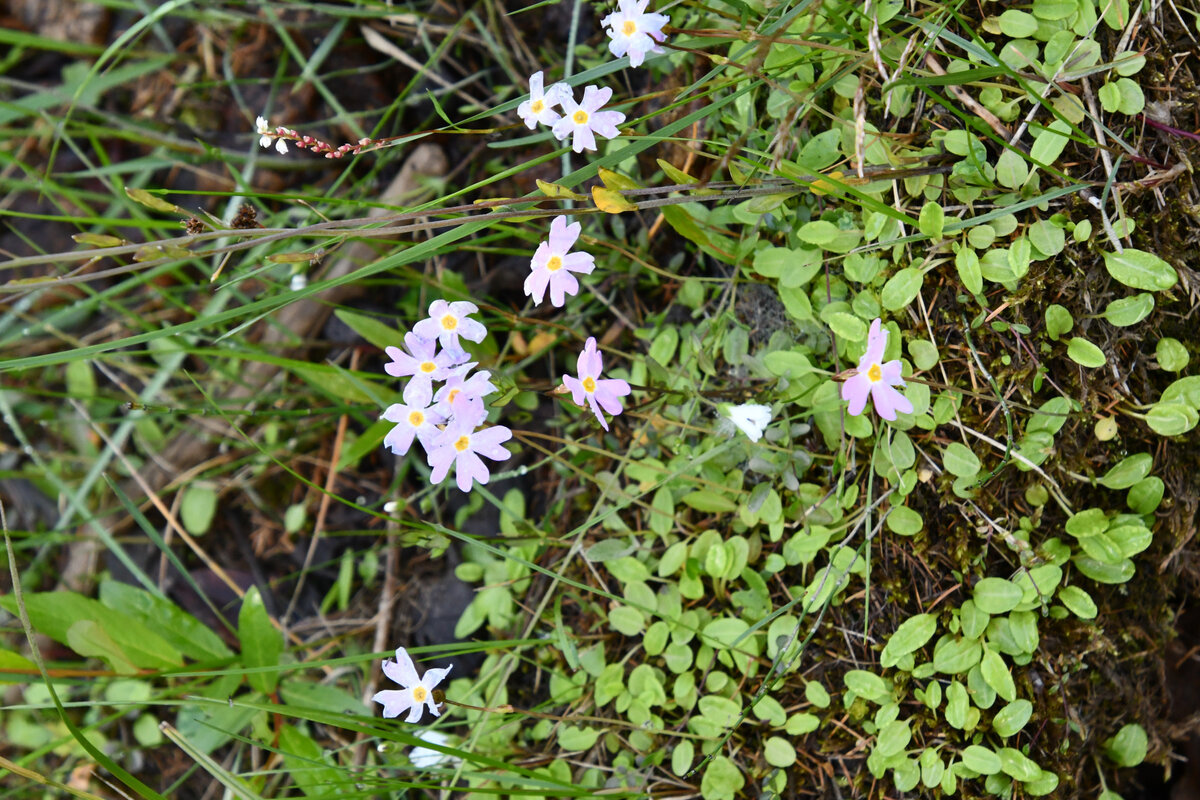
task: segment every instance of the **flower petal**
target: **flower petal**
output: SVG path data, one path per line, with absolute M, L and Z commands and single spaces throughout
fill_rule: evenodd
M 388 678 L 407 688 L 414 686 L 419 681 L 414 663 L 404 647 L 396 649 L 395 654 L 396 658 L 395 662 L 385 660 L 383 664 L 383 671 Z
M 412 707 L 413 699 L 409 690 L 385 690 L 376 693 L 372 698 L 373 701 L 383 705 L 382 715 L 387 718 L 394 718 Z

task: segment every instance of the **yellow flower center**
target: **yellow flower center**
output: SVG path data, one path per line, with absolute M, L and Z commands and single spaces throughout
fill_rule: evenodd
M 531 111 L 535 114 L 540 114 L 545 108 L 545 102 L 539 99 L 531 104 Z
M 580 125 L 587 124 L 589 117 L 588 113 L 582 109 L 577 111 L 572 115 L 572 119 L 575 124 Z
M 448 394 L 447 399 L 447 403 L 452 404 L 455 399 L 457 395 L 461 390 L 459 389 L 452 389 Z
M 553 256 L 547 261 L 546 268 L 551 272 L 555 272 L 562 268 L 563 264 L 561 257 L 557 256 Z
M 582 382 L 583 387 L 587 393 L 594 393 L 596 388 L 596 384 L 595 380 L 591 377 L 586 377 Z
M 623 22 L 622 31 L 625 36 L 632 36 L 637 30 L 637 25 L 635 21 L 631 20 L 627 20 Z
M 459 439 L 455 442 L 454 446 L 457 451 L 462 452 L 466 450 L 469 446 L 470 441 L 468 436 L 464 435 L 459 437 Z
M 881 366 L 877 363 L 871 365 L 866 374 L 869 380 L 873 383 L 879 382 L 882 378 L 882 371 Z
M 412 689 L 412 696 L 414 701 L 418 703 L 424 703 L 428 695 L 427 690 L 422 686 L 418 685 Z
M 425 373 L 431 373 L 437 369 L 435 362 L 431 361 L 425 361 L 420 364 L 420 370 Z
M 409 416 L 409 422 L 412 427 L 419 427 L 423 424 L 425 417 L 423 413 L 419 411 L 412 411 Z
M 441 324 L 444 329 L 448 331 L 456 330 L 458 323 L 457 317 L 451 314 L 446 314 L 441 320 Z

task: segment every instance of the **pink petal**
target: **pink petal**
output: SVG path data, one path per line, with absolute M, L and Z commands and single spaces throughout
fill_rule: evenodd
M 469 492 L 472 487 L 472 479 L 482 484 L 488 484 L 489 472 L 485 464 L 475 453 L 469 449 L 461 452 L 457 460 L 456 473 L 456 481 L 460 491 Z
M 863 411 L 871 391 L 871 383 L 865 374 L 858 374 L 844 381 L 841 388 L 841 397 L 849 403 L 848 413 L 854 416 L 860 415 Z
M 511 430 L 504 426 L 493 426 L 476 433 L 472 436 L 472 448 L 475 452 L 495 461 L 505 460 L 511 456 L 510 451 L 501 444 L 512 438 Z
M 531 96 L 535 98 L 542 96 L 544 92 L 544 79 L 542 71 L 537 71 L 531 75 L 529 80 Z
M 383 671 L 388 678 L 407 688 L 411 687 L 417 683 L 419 679 L 412 659 L 404 648 L 398 648 L 395 652 L 396 660 L 395 662 L 385 660 L 382 666 Z
M 453 665 L 449 667 L 433 669 L 428 670 L 422 678 L 422 683 L 432 694 L 432 689 L 439 685 L 443 681 L 445 677 L 452 669 Z
M 547 264 L 552 254 L 550 242 L 544 241 L 539 244 L 531 260 L 531 268 L 544 268 Z
M 402 456 L 406 454 L 410 448 L 415 432 L 411 425 L 404 421 L 392 428 L 386 436 L 383 443 L 385 447 L 389 448 L 395 455 Z
M 556 307 L 562 307 L 565 303 L 565 294 L 577 295 L 579 287 L 578 282 L 571 273 L 564 269 L 552 275 L 550 281 L 550 293 L 552 305 Z
M 882 372 L 882 381 L 893 386 L 904 386 L 905 382 L 902 376 L 902 362 L 898 359 L 881 364 Z
M 596 150 L 596 143 L 594 135 L 591 129 L 585 126 L 576 126 L 574 133 L 574 137 L 572 143 L 572 148 L 574 152 L 581 153 L 586 150 L 592 151 Z
M 563 375 L 563 384 L 571 391 L 573 402 L 578 405 L 582 406 L 586 396 L 586 392 L 583 387 L 581 381 L 569 375 Z
M 594 85 L 590 85 L 585 88 L 583 99 L 581 105 L 590 114 L 595 112 L 604 105 L 612 97 L 612 89 L 608 86 L 601 88 Z
M 480 322 L 472 319 L 462 318 L 456 331 L 459 336 L 473 342 L 480 342 L 486 337 L 487 333 L 486 327 Z
M 580 252 L 571 253 L 563 257 L 563 269 L 568 270 L 582 274 L 589 274 L 594 270 L 595 266 L 594 258 L 591 254 Z
M 550 279 L 550 272 L 544 268 L 540 269 L 534 269 L 526 278 L 524 285 L 524 292 L 533 299 L 535 303 L 539 304 L 543 302 L 547 285 Z
M 867 349 L 863 357 L 868 365 L 872 363 L 882 363 L 888 339 L 888 332 L 882 328 L 881 320 L 877 318 L 871 324 L 869 332 Z
M 383 716 L 387 718 L 393 718 L 410 709 L 413 702 L 410 690 L 386 690 L 378 692 L 372 697 L 373 701 L 383 705 Z
M 590 121 L 593 130 L 606 138 L 612 139 L 618 136 L 620 132 L 616 126 L 625 121 L 625 116 L 622 112 L 608 110 L 610 111 L 605 111 L 597 112 Z
M 595 415 L 605 431 L 609 430 L 608 424 L 598 404 L 594 394 L 588 397 L 589 403 Z
M 450 466 L 455 462 L 456 451 L 452 445 L 444 445 L 438 444 L 433 451 L 428 453 L 428 463 L 431 468 L 430 483 L 437 484 L 442 482 L 448 474 Z
M 581 233 L 581 223 L 568 224 L 566 216 L 557 216 L 551 223 L 549 239 L 549 250 L 561 256 L 571 249 Z
M 569 137 L 574 129 L 574 124 L 569 117 L 572 112 L 568 111 L 563 117 L 553 124 L 552 131 L 555 137 L 560 141 L 562 141 Z M 566 110 L 566 103 L 564 103 L 564 110 Z

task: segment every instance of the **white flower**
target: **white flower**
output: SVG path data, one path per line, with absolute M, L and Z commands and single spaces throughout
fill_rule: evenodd
M 620 135 L 616 126 L 625 120 L 625 115 L 618 111 L 599 111 L 612 95 L 612 89 L 608 87 L 600 88 L 591 84 L 585 88 L 581 104 L 576 104 L 571 96 L 564 98 L 562 104 L 564 115 L 553 126 L 553 133 L 561 141 L 573 135 L 572 149 L 578 154 L 586 150 L 596 150 L 595 133 L 610 139 Z
M 409 758 L 414 767 L 425 769 L 437 767 L 443 764 L 456 764 L 462 761 L 459 757 L 430 748 L 418 746 L 413 748 L 409 753 Z M 450 737 L 436 730 L 427 730 L 423 729 L 415 735 L 422 741 L 441 746 L 447 746 L 450 742 Z
M 730 406 L 725 409 L 725 413 L 730 421 L 750 438 L 752 442 L 757 442 L 763 435 L 765 429 L 771 421 L 771 409 L 769 405 L 755 404 L 743 404 L 735 406 Z
M 256 131 L 260 136 L 259 145 L 264 148 L 270 148 L 275 138 L 274 132 L 270 127 L 268 121 L 265 117 L 260 116 L 256 118 Z M 287 154 L 287 141 L 281 138 L 275 142 L 275 149 L 282 155 Z
M 543 73 L 539 71 L 530 76 L 530 98 L 519 105 L 517 112 L 529 129 L 534 130 L 537 124 L 552 125 L 560 119 L 560 115 L 553 109 L 562 104 L 564 99 L 570 97 L 572 92 L 566 83 L 556 83 L 547 90 L 543 90 L 544 82 Z
M 663 53 L 663 49 L 656 44 L 665 38 L 661 28 L 670 21 L 666 15 L 646 12 L 649 0 L 618 0 L 618 10 L 605 17 L 601 23 L 610 38 L 609 47 L 614 56 L 619 57 L 628 54 L 630 65 L 635 68 L 642 64 L 647 53 Z
M 382 666 L 383 671 L 387 677 L 402 686 L 402 690 L 386 690 L 378 692 L 373 696 L 372 700 L 383 705 L 383 716 L 389 718 L 396 717 L 408 710 L 407 722 L 412 723 L 419 722 L 425 707 L 436 717 L 441 715 L 433 698 L 433 689 L 441 682 L 452 667 L 428 670 L 422 678 L 418 678 L 413 661 L 404 648 L 397 648 L 396 653 L 396 662 L 385 660 Z

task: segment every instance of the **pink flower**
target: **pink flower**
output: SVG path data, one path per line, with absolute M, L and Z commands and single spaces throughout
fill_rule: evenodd
M 544 80 L 542 72 L 539 71 L 530 76 L 530 97 L 518 106 L 517 112 L 529 129 L 535 129 L 537 124 L 552 125 L 562 117 L 553 109 L 560 105 L 564 98 L 571 96 L 571 88 L 566 83 L 557 83 L 543 91 Z
M 567 375 L 563 379 L 564 385 L 571 391 L 573 401 L 582 408 L 586 399 L 604 429 L 608 431 L 608 424 L 601 412 L 601 408 L 614 416 L 622 413 L 623 408 L 619 398 L 631 394 L 631 388 L 626 381 L 618 379 L 598 379 L 602 369 L 602 355 L 598 352 L 595 337 L 589 337 L 577 361 L 578 378 Z
M 403 393 L 404 403 L 424 408 L 429 405 L 432 394 L 432 380 L 446 380 L 452 368 L 466 359 L 466 354 L 459 349 L 444 349 L 436 355 L 437 339 L 425 338 L 410 332 L 405 335 L 404 340 L 409 352 L 393 346 L 386 347 L 386 353 L 393 360 L 385 366 L 385 372 L 395 377 L 412 376 Z
M 576 295 L 580 286 L 571 272 L 590 274 L 594 268 L 594 258 L 589 253 L 569 253 L 581 233 L 581 223 L 567 224 L 567 216 L 558 216 L 551 222 L 549 240 L 540 243 L 531 261 L 531 272 L 524 282 L 524 291 L 537 303 L 542 303 L 548 284 L 552 304 L 557 307 L 564 306 L 566 294 Z
M 555 136 L 561 141 L 573 134 L 572 148 L 577 154 L 585 150 L 596 150 L 595 132 L 610 139 L 619 135 L 617 125 L 624 121 L 625 114 L 615 111 L 598 111 L 612 95 L 612 90 L 608 87 L 601 88 L 593 85 L 585 87 L 582 103 L 576 104 L 571 96 L 562 98 L 563 117 L 554 123 L 552 130 Z
M 901 363 L 899 359 L 883 363 L 882 359 L 887 345 L 888 332 L 881 327 L 881 319 L 876 319 L 871 323 L 867 348 L 852 375 L 842 384 L 841 397 L 849 403 L 848 411 L 852 415 L 859 415 L 864 411 L 868 395 L 872 398 L 877 415 L 886 420 L 896 420 L 897 412 L 910 413 L 914 410 L 911 402 L 894 387 L 907 385 L 901 376 Z
M 469 422 L 471 427 L 481 424 L 487 413 L 483 398 L 499 390 L 490 380 L 491 374 L 488 370 L 481 370 L 468 378 L 464 377 L 469 368 L 476 365 L 472 362 L 457 370 L 447 378 L 445 383 L 434 396 L 435 410 L 448 420 Z
M 630 66 L 637 67 L 641 65 L 647 53 L 660 53 L 665 52 L 655 43 L 663 41 L 665 37 L 661 29 L 670 19 L 665 15 L 645 12 L 650 0 L 618 0 L 618 10 L 605 17 L 601 22 L 610 39 L 609 50 L 618 58 L 628 53 Z
M 441 715 L 433 698 L 433 690 L 453 668 L 429 669 L 422 678 L 418 678 L 414 663 L 404 648 L 397 648 L 395 662 L 385 660 L 381 668 L 388 678 L 402 686 L 402 690 L 384 690 L 375 694 L 372 700 L 383 705 L 383 716 L 389 718 L 397 717 L 405 711 L 409 711 L 406 721 L 412 723 L 419 722 L 426 707 L 436 717 Z
M 428 461 L 432 471 L 430 478 L 431 483 L 441 483 L 447 475 L 451 466 L 455 466 L 457 486 L 464 492 L 470 491 L 474 481 L 487 485 L 490 475 L 489 470 L 479 456 L 484 456 L 495 461 L 503 461 L 512 455 L 502 444 L 513 436 L 509 428 L 502 426 L 494 426 L 475 431 L 475 424 L 470 420 L 455 419 L 447 425 L 435 442 L 433 450 L 429 452 Z
M 385 436 L 384 446 L 389 448 L 395 455 L 404 456 L 410 448 L 415 435 L 428 454 L 433 441 L 442 432 L 436 426 L 446 421 L 445 417 L 435 409 L 430 409 L 425 406 L 415 405 L 393 404 L 382 413 L 382 418 L 398 424 Z
M 429 306 L 429 318 L 419 321 L 413 328 L 413 333 L 427 339 L 437 339 L 446 350 L 462 351 L 459 341 L 459 336 L 473 342 L 481 342 L 486 335 L 486 329 L 483 324 L 467 316 L 478 311 L 478 307 L 468 301 L 449 302 L 438 299 Z

